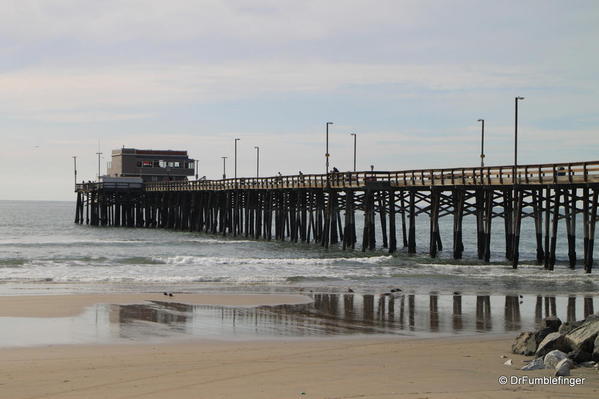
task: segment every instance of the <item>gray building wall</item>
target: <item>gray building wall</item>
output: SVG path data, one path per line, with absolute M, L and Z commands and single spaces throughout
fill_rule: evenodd
M 194 164 L 195 160 L 189 158 L 186 151 L 156 150 L 142 150 L 130 148 L 124 148 L 112 151 L 112 159 L 110 167 L 107 172 L 109 176 L 117 177 L 140 176 L 146 181 L 186 180 L 188 176 L 193 176 L 195 171 Z

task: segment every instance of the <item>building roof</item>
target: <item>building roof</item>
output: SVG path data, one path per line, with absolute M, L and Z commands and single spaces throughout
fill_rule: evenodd
M 123 154 L 140 155 L 149 155 L 170 156 L 186 156 L 188 155 L 186 150 L 158 150 L 146 149 L 124 148 L 119 149 L 111 151 L 113 156 Z

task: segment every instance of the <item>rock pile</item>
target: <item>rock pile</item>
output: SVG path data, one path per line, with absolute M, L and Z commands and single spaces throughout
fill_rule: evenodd
M 534 355 L 536 359 L 525 366 L 521 370 L 548 369 L 555 369 L 555 376 L 565 376 L 570 375 L 570 369 L 579 366 L 589 367 L 599 363 L 599 314 L 594 314 L 589 316 L 584 320 L 566 323 L 562 323 L 560 319 L 554 316 L 543 319 L 540 329 L 536 331 L 522 332 L 514 341 L 512 345 L 512 353 L 529 356 Z

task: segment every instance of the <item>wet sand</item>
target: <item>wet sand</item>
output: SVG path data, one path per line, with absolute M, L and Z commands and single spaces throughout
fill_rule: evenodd
M 286 339 L 255 341 L 223 341 L 199 339 L 176 343 L 146 344 L 66 345 L 0 349 L 0 398 L 241 398 L 245 399 L 318 398 L 588 398 L 599 397 L 599 373 L 592 369 L 573 369 L 573 377 L 587 377 L 582 386 L 499 385 L 499 376 L 551 376 L 550 369 L 525 372 L 515 369 L 522 366 L 524 357 L 509 354 L 512 336 L 490 334 L 486 336 L 426 339 L 416 338 L 350 338 Z M 2 315 L 54 316 L 72 314 L 92 303 L 136 303 L 147 300 L 165 300 L 163 295 L 136 294 L 132 295 L 86 295 L 34 297 L 5 297 L 0 299 Z M 190 303 L 252 306 L 260 304 L 302 303 L 308 298 L 296 295 L 178 295 L 173 300 Z M 505 366 L 502 354 L 514 359 L 514 367 Z
M 300 304 L 312 302 L 310 298 L 302 295 L 264 294 L 179 294 L 175 293 L 173 298 L 160 293 L 133 294 L 97 294 L 63 295 L 11 296 L 0 296 L 0 317 L 64 317 L 73 316 L 83 312 L 86 307 L 97 304 L 117 304 L 121 305 L 146 303 L 152 301 L 172 302 L 193 305 L 253 306 L 265 305 Z

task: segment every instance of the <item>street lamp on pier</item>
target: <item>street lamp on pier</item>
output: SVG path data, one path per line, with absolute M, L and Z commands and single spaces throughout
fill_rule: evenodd
M 333 122 L 326 122 L 326 139 L 325 166 L 325 173 L 327 177 L 326 180 L 326 184 L 328 188 L 330 186 L 329 177 L 329 156 L 330 158 L 329 149 L 329 125 L 333 125 Z
M 235 138 L 235 146 L 234 163 L 234 175 L 235 181 L 237 178 L 237 143 L 240 139 L 239 138 Z
M 515 183 L 516 180 L 516 170 L 518 166 L 517 156 L 518 142 L 518 101 L 520 100 L 524 100 L 524 97 L 517 96 L 516 98 L 515 96 L 515 133 L 514 140 L 515 138 L 514 147 L 514 174 L 513 179 Z
M 481 160 L 481 168 L 484 167 L 484 157 L 485 159 L 484 150 L 484 129 L 485 123 L 484 119 L 478 119 L 478 122 L 481 122 L 481 152 L 480 156 Z
M 229 157 L 224 156 L 220 157 L 223 159 L 223 179 L 226 179 L 226 159 Z
M 75 187 L 77 183 L 77 156 L 72 156 L 72 157 L 74 161 L 74 177 Z
M 356 169 L 356 150 L 357 138 L 357 134 L 355 133 L 350 133 L 351 136 L 353 136 L 353 170 L 355 173 Z
M 259 164 L 260 150 L 259 146 L 254 146 L 254 147 L 256 150 L 256 176 L 258 179 L 259 175 Z

